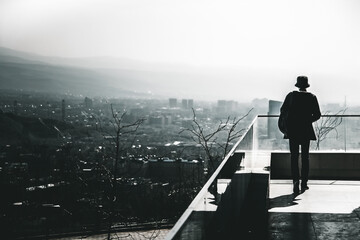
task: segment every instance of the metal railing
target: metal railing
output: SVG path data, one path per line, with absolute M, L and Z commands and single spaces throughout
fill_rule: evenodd
M 360 147 L 360 115 L 322 115 L 320 119 L 314 123 L 313 126 L 317 139 L 316 141 L 311 141 L 310 151 L 339 151 L 343 152 L 354 151 L 359 151 Z M 289 149 L 287 140 L 283 139 L 283 136 L 277 128 L 277 122 L 279 115 L 259 115 L 258 118 L 257 125 L 258 135 L 253 137 L 257 138 L 260 146 L 258 150 L 264 150 L 279 151 L 283 150 L 288 151 Z
M 177 236 L 182 230 L 192 214 L 199 206 L 199 204 L 204 204 L 206 209 L 207 199 L 212 187 L 216 185 L 218 179 L 226 165 L 229 165 L 231 159 L 237 153 L 245 153 L 247 157 L 242 156 L 242 160 L 238 167 L 251 171 L 258 168 L 267 167 L 266 164 L 259 163 L 256 154 L 263 151 L 269 152 L 278 151 L 289 151 L 288 141 L 284 139 L 282 133 L 278 130 L 277 123 L 279 115 L 258 115 L 251 123 L 244 134 L 236 143 L 194 199 L 168 234 L 166 239 L 177 239 Z M 360 115 L 323 115 L 318 122 L 313 124 L 318 140 L 311 143 L 311 151 L 335 151 L 339 152 L 354 151 L 359 151 L 360 147 Z M 233 173 L 237 170 L 232 169 Z

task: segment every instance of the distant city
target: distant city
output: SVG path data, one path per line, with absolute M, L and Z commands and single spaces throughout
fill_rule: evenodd
M 76 222 L 76 226 L 86 226 L 107 217 L 105 211 L 90 222 L 79 220 L 90 215 L 103 204 L 103 200 L 99 200 L 109 186 L 104 183 L 109 177 L 106 169 L 113 169 L 114 159 L 114 131 L 113 127 L 114 113 L 121 115 L 122 124 L 127 125 L 141 118 L 146 120 L 138 128 L 133 138 L 123 135 L 119 142 L 123 148 L 119 157 L 118 184 L 123 187 L 118 192 L 128 191 L 129 198 L 122 199 L 122 203 L 131 208 L 121 221 L 132 219 L 138 225 L 142 222 L 149 222 L 153 217 L 151 208 L 158 199 L 151 199 L 157 196 L 152 189 L 156 188 L 159 194 L 169 196 L 161 199 L 162 209 L 157 212 L 165 225 L 173 223 L 190 202 L 206 178 L 204 164 L 206 157 L 201 146 L 185 133 L 179 133 L 182 129 L 191 127 L 194 116 L 192 108 L 198 119 L 209 131 L 228 115 L 239 116 L 244 114 L 251 108 L 251 104 L 241 104 L 234 101 L 220 100 L 216 102 L 198 102 L 193 99 L 181 99 L 171 98 L 167 100 L 145 99 L 125 99 L 93 98 L 82 96 L 48 94 L 17 90 L 1 90 L 0 101 L 0 165 L 1 187 L 8 194 L 1 199 L 2 215 L 1 222 L 8 226 L 9 234 L 14 234 L 19 237 L 32 235 L 29 229 L 33 225 L 34 234 L 44 234 L 42 224 L 36 223 L 46 215 L 50 232 L 56 233 L 78 231 L 68 226 Z M 131 198 L 137 198 L 139 189 L 148 189 L 148 204 L 128 202 Z M 256 114 L 256 110 L 241 123 L 241 127 L 245 128 Z M 64 223 L 59 225 L 52 222 L 59 217 L 64 218 Z M 30 213 L 18 216 L 13 213 L 27 209 Z M 266 100 L 262 100 L 257 103 L 260 111 L 260 102 L 266 107 Z M 97 198 L 101 203 L 90 206 Z M 81 188 L 79 184 L 93 187 Z M 11 225 L 14 221 L 22 223 L 17 225 Z M 47 211 L 55 211 L 50 217 Z M 105 226 L 97 226 L 98 231 Z M 38 215 L 31 212 L 37 210 Z M 53 209 L 62 209 L 57 212 Z
M 249 103 L 240 103 L 230 100 L 221 100 L 206 102 L 188 98 L 150 99 L 90 97 L 78 95 L 50 94 L 20 90 L 1 90 L 0 102 L 0 166 L 1 186 L 6 195 L 1 199 L 2 213 L 1 221 L 10 233 L 20 237 L 35 234 L 60 234 L 66 232 L 70 233 L 100 222 L 97 226 L 91 227 L 97 231 L 107 228 L 101 224 L 106 217 L 106 201 L 103 197 L 110 191 L 106 183 L 111 178 L 109 174 L 114 167 L 115 162 L 119 161 L 117 172 L 119 189 L 118 194 L 123 195 L 126 191 L 128 197 L 120 199 L 119 205 L 123 215 L 114 221 L 121 222 L 131 221 L 138 225 L 154 221 L 154 206 L 161 206 L 156 213 L 164 226 L 171 226 L 187 206 L 201 187 L 207 176 L 206 157 L 203 147 L 182 129 L 192 129 L 194 117 L 205 129 L 210 131 L 229 116 L 240 117 L 252 110 L 247 117 L 240 122 L 239 128 L 246 129 L 257 114 L 277 114 L 282 102 L 256 99 Z M 124 127 L 140 119 L 144 120 L 133 135 L 121 135 L 118 142 L 121 147 L 118 156 L 114 150 L 116 133 L 114 121 L 119 118 Z M 335 112 L 345 108 L 340 104 L 322 105 L 323 112 Z M 136 198 L 144 193 L 148 200 L 146 204 L 131 200 Z M 349 108 L 348 112 L 357 113 L 360 108 Z M 17 215 L 14 213 L 26 210 L 29 214 Z M 86 218 L 97 211 L 98 215 L 92 219 Z M 221 143 L 225 140 L 220 134 L 217 143 Z M 56 222 L 57 217 L 63 219 L 62 225 Z M 46 219 L 44 223 L 38 222 L 42 218 Z M 46 225 L 48 233 L 43 231 Z M 19 221 L 18 225 L 11 224 Z M 56 211 L 49 215 L 49 211 Z

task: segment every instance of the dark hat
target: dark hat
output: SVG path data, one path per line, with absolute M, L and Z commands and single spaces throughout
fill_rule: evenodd
M 305 76 L 298 76 L 297 79 L 297 83 L 295 85 L 296 87 L 301 88 L 306 88 L 310 86 L 308 83 L 308 78 Z

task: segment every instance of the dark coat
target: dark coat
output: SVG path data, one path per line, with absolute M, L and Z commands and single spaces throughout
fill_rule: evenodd
M 285 138 L 293 139 L 298 141 L 309 140 L 316 140 L 316 136 L 313 128 L 312 123 L 318 120 L 321 116 L 319 105 L 316 97 L 314 94 L 307 92 L 302 92 L 294 91 L 289 93 L 286 97 L 284 102 L 280 110 L 281 112 L 286 111 L 288 112 L 287 128 L 288 132 L 284 135 L 284 139 Z

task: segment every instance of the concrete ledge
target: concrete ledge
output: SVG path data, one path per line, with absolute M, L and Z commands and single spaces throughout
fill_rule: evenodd
M 322 179 L 345 180 L 360 180 L 360 153 L 332 152 L 310 152 L 310 164 L 309 179 Z M 271 179 L 291 179 L 291 167 L 290 152 L 272 152 L 271 155 Z M 301 160 L 299 160 L 299 165 L 301 169 Z
M 214 219 L 207 232 L 205 239 L 239 239 L 239 235 L 245 239 L 264 239 L 267 227 L 267 202 L 269 186 L 269 172 L 265 171 L 256 173 L 248 170 L 240 170 L 235 173 L 230 184 L 221 198 L 221 201 L 215 214 Z
M 264 239 L 267 227 L 267 204 L 269 188 L 269 172 L 263 169 L 241 168 L 241 160 L 244 160 L 245 153 L 241 152 L 237 152 L 230 156 L 226 163 L 218 168 L 220 170 L 211 177 L 175 225 L 168 234 L 166 239 L 187 240 L 196 240 L 205 239 L 209 240 L 226 239 L 238 239 L 238 236 L 250 235 L 248 239 Z M 252 161 L 250 157 L 247 161 Z

